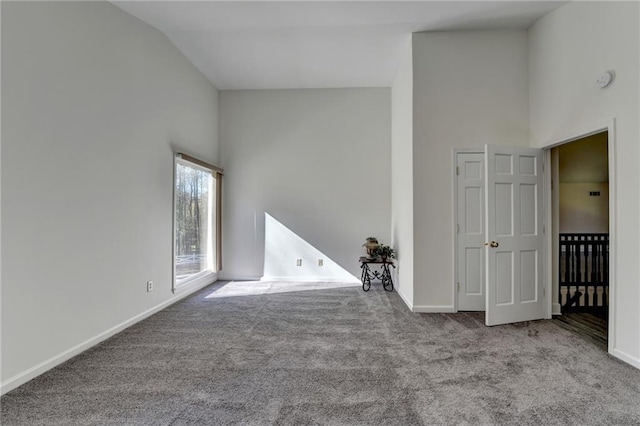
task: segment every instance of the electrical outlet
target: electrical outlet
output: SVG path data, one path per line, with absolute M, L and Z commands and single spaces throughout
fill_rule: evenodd
M 302 259 L 297 259 L 296 264 L 297 266 L 301 266 L 302 264 Z
M 153 281 L 147 281 L 147 292 L 149 292 L 153 291 Z
M 323 259 L 318 259 L 318 266 L 323 266 Z

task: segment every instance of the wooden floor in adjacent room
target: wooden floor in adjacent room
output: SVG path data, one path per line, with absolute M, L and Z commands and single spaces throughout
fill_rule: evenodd
M 553 319 L 556 324 L 582 337 L 587 340 L 592 342 L 602 349 L 607 351 L 607 338 L 608 326 L 606 316 L 596 315 L 591 313 L 581 312 L 570 312 L 558 316 L 554 316 Z

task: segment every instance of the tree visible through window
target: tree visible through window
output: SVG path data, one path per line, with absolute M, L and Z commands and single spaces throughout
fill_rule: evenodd
M 216 187 L 215 181 L 218 176 L 213 171 L 177 157 L 175 173 L 175 217 L 175 246 L 174 250 L 175 260 L 175 284 L 178 286 L 193 277 L 207 271 L 215 271 L 214 262 L 216 245 L 214 244 L 216 229 L 214 218 L 216 211 Z

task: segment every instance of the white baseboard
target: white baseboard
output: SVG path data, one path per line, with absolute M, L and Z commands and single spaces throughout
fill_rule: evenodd
M 635 367 L 636 368 L 640 369 L 640 359 L 631 356 L 617 349 L 614 349 L 612 355 L 617 358 Z
M 561 315 L 561 305 L 558 303 L 552 303 L 552 315 Z
M 413 312 L 413 308 L 412 303 L 410 303 L 400 288 L 397 288 L 395 289 L 400 298 L 405 304 L 408 308 L 409 310 Z
M 420 313 L 455 313 L 456 311 L 454 305 L 418 305 L 413 307 L 412 311 Z
M 51 358 L 8 379 L 0 384 L 0 394 L 4 394 L 22 385 L 53 368 L 120 332 L 171 305 L 214 282 L 215 278 L 211 281 L 207 282 L 195 282 L 187 285 L 179 289 L 179 292 L 169 299 L 91 338 Z
M 296 282 L 333 282 L 361 284 L 361 281 L 356 278 L 350 279 L 330 277 L 323 277 L 321 276 L 317 277 L 301 276 L 303 277 L 289 276 L 265 276 L 260 278 L 260 281 L 273 281 Z

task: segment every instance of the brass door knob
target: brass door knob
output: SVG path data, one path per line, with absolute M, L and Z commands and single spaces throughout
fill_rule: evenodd
M 491 241 L 491 242 L 483 244 L 486 246 L 489 246 L 493 248 L 495 248 L 499 246 L 499 243 L 495 241 Z

